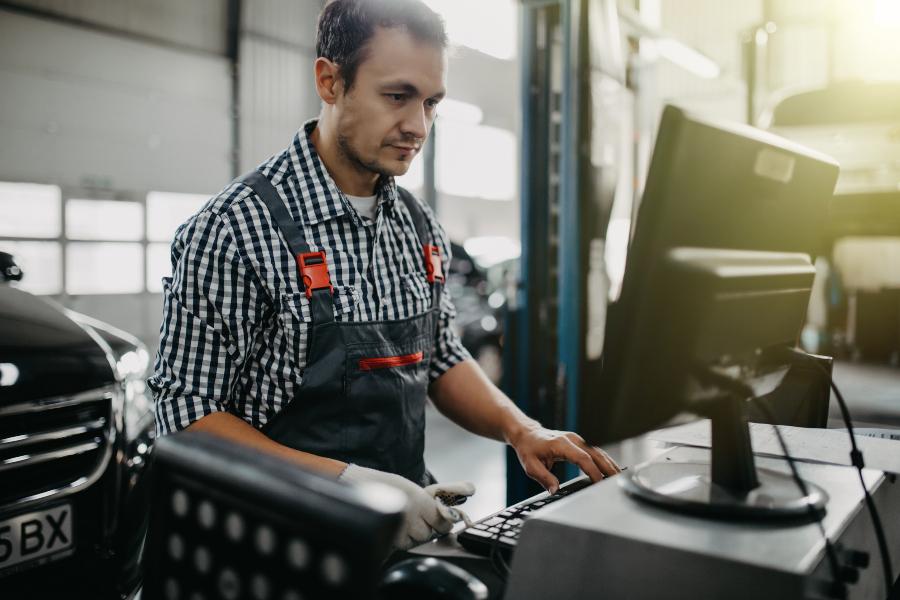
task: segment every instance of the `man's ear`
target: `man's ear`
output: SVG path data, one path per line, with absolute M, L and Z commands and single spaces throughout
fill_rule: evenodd
M 318 57 L 314 64 L 314 70 L 317 93 L 325 104 L 334 104 L 340 94 L 343 90 L 343 82 L 340 76 L 338 65 L 326 58 L 322 57 Z

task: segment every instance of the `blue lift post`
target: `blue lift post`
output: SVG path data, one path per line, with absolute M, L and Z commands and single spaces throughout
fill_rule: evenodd
M 562 113 L 563 117 L 559 222 L 560 235 L 559 254 L 559 313 L 558 324 L 561 401 L 565 407 L 562 429 L 576 430 L 580 394 L 583 390 L 582 373 L 584 364 L 586 296 L 585 276 L 587 259 L 587 248 L 584 238 L 584 209 L 583 194 L 586 175 L 583 168 L 585 157 L 590 151 L 590 138 L 584 135 L 586 125 L 584 115 L 586 95 L 582 91 L 582 86 L 589 86 L 589 69 L 585 69 L 587 25 L 587 0 L 568 0 L 563 11 L 564 47 Z M 570 479 L 578 474 L 578 468 L 566 462 L 563 466 L 563 479 Z
M 581 239 L 580 211 L 581 153 L 575 149 L 584 149 L 581 116 L 582 112 L 579 74 L 584 58 L 585 12 L 588 0 L 523 0 L 521 20 L 522 111 L 521 144 L 521 228 L 522 248 L 519 286 L 514 309 L 508 313 L 504 388 L 523 410 L 549 427 L 573 429 L 577 420 L 578 397 L 583 362 L 584 280 L 582 274 L 585 246 Z M 513 450 L 507 450 L 507 500 L 509 505 L 537 492 L 540 488 L 525 475 Z M 576 467 L 559 465 L 553 472 L 563 480 L 577 475 Z

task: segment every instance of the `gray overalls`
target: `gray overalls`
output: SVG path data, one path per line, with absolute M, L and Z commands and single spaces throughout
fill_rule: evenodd
M 311 251 L 300 226 L 295 222 L 269 180 L 256 170 L 241 178 L 264 202 L 296 260 L 310 308 L 312 323 L 306 366 L 298 393 L 262 430 L 271 439 L 292 448 L 330 458 L 401 475 L 423 486 L 434 481 L 426 469 L 423 457 L 426 401 L 429 365 L 434 351 L 439 315 L 439 305 L 444 278 L 439 249 L 431 241 L 422 206 L 405 190 L 398 188 L 401 198 L 412 216 L 419 242 L 424 249 L 424 269 L 432 290 L 431 308 L 425 313 L 411 318 L 389 321 L 335 322 L 331 285 L 325 251 Z

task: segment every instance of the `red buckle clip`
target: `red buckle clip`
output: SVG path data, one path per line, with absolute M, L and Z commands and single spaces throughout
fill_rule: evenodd
M 333 289 L 328 270 L 326 256 L 324 251 L 310 252 L 296 255 L 296 259 L 302 280 L 304 285 L 307 298 L 311 298 L 313 291 L 319 289 L 328 288 L 333 295 Z
M 442 265 L 440 250 L 438 246 L 434 245 L 424 245 L 425 261 L 426 273 L 428 281 L 433 284 L 436 280 L 445 281 Z

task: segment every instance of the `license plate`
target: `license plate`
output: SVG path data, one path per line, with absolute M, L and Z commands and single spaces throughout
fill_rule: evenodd
M 71 505 L 66 504 L 46 510 L 29 513 L 0 521 L 0 573 L 6 574 L 7 570 L 19 570 L 69 555 L 74 547 L 73 530 L 73 518 Z

